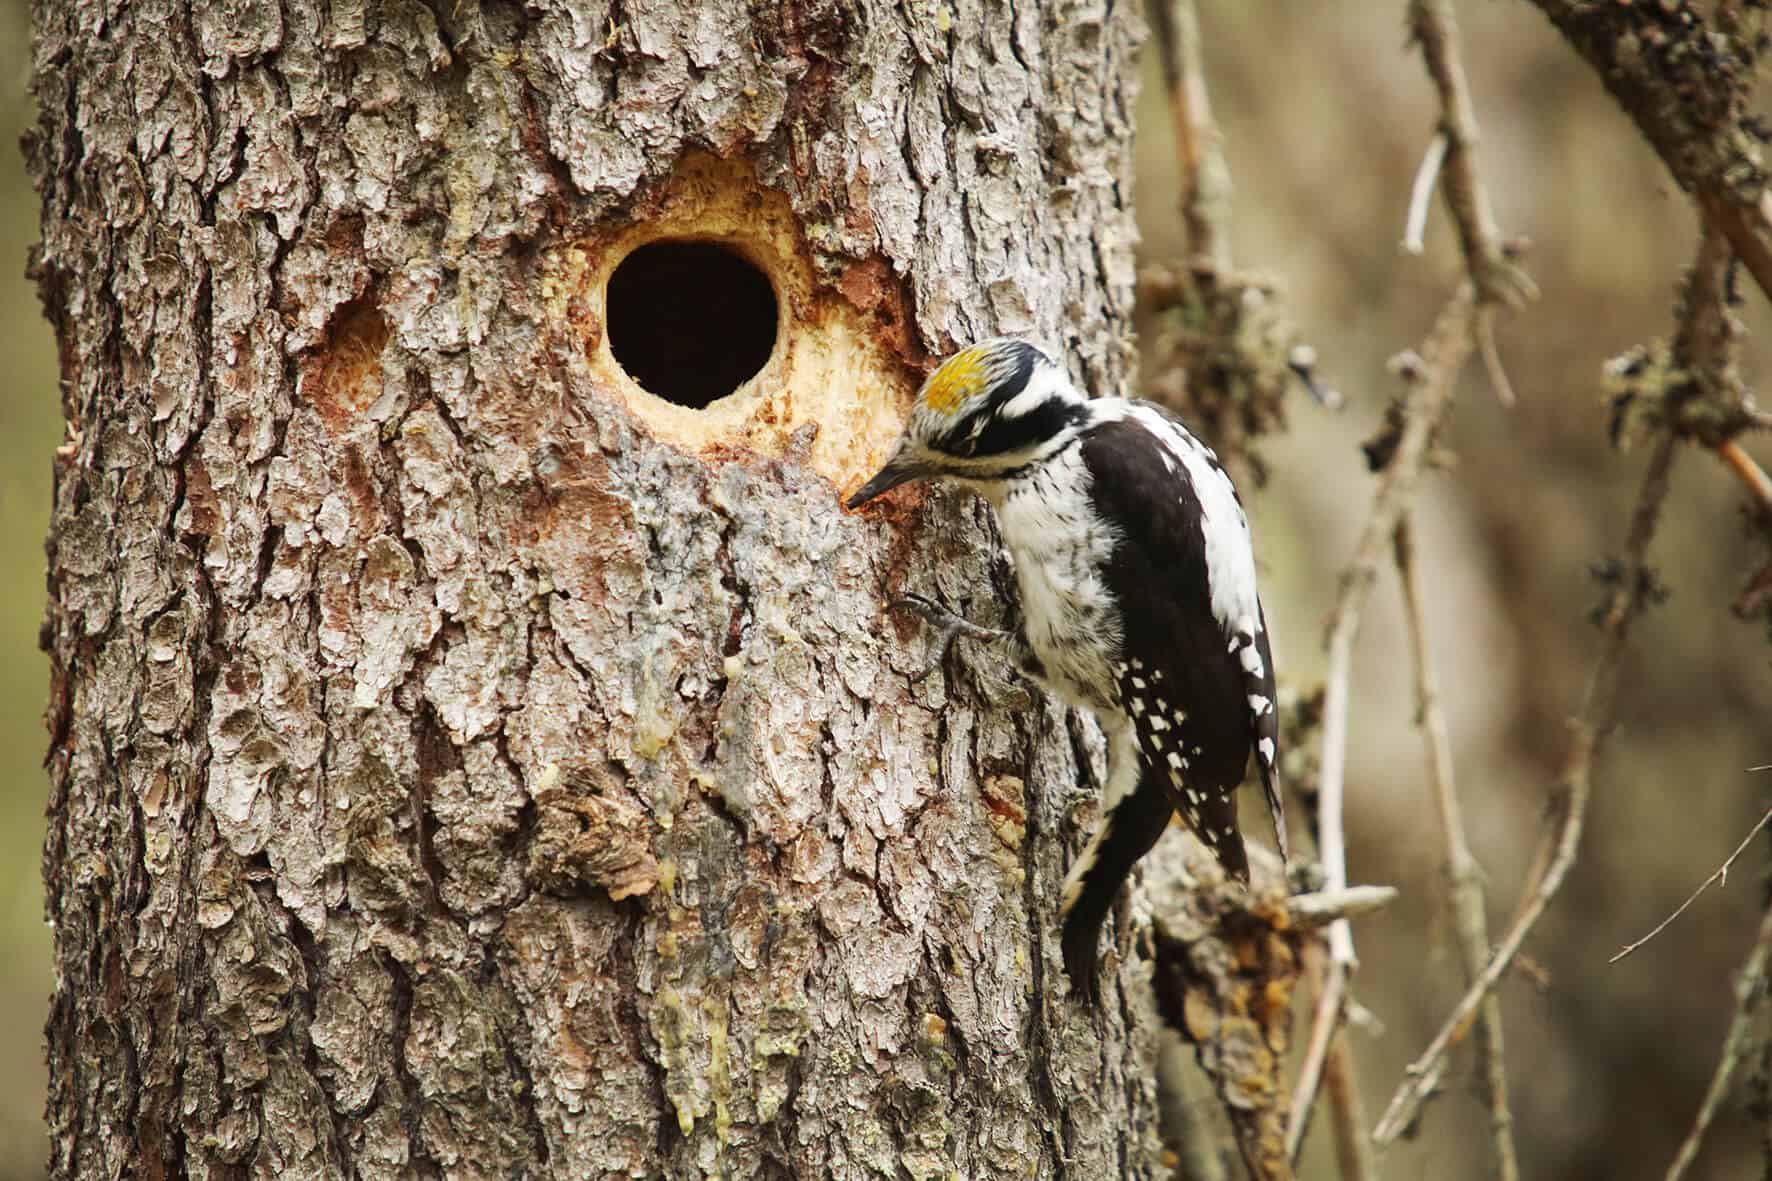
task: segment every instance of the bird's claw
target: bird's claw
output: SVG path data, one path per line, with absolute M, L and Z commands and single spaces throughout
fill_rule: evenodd
M 938 623 L 943 622 L 951 614 L 928 598 L 915 594 L 908 593 L 887 604 L 887 611 L 909 609 L 928 622 Z
M 910 674 L 908 679 L 911 684 L 919 684 L 942 666 L 955 640 L 962 637 L 986 642 L 999 639 L 1002 633 L 973 623 L 920 595 L 908 594 L 888 604 L 888 610 L 908 609 L 939 630 L 930 657 L 921 668 Z

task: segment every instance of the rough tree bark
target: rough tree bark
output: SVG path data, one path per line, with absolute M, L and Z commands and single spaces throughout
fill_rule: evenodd
M 1140 987 L 1087 1017 L 1062 996 L 1053 931 L 1056 882 L 1094 813 L 1088 728 L 982 664 L 911 686 L 924 639 L 880 604 L 910 586 L 989 617 L 1005 591 L 980 508 L 963 496 L 901 497 L 890 515 L 845 516 L 837 499 L 880 457 L 929 355 L 992 330 L 1043 334 L 1104 392 L 1125 380 L 1131 279 L 1128 167 L 1133 5 L 844 0 L 555 3 L 149 0 L 36 8 L 38 125 L 27 146 L 45 217 L 35 271 L 60 342 L 68 439 L 57 455 L 45 644 L 52 654 L 49 834 L 44 859 L 58 977 L 48 1030 L 55 1176 L 1122 1177 L 1152 1168 L 1154 1111 Z M 632 382 L 610 353 L 602 284 L 629 247 L 658 235 L 720 239 L 766 272 L 782 305 L 777 342 L 757 379 L 703 411 L 665 404 Z

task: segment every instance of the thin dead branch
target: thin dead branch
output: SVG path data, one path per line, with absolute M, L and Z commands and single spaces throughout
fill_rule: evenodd
M 1286 903 L 1293 925 L 1300 930 L 1319 927 L 1342 919 L 1360 917 L 1374 912 L 1392 903 L 1399 896 L 1396 887 L 1367 885 L 1350 887 L 1341 891 L 1321 891 L 1290 896 Z
M 1319 821 L 1326 890 L 1347 888 L 1344 808 L 1349 696 L 1353 647 L 1362 612 L 1396 526 L 1405 511 L 1430 451 L 1430 444 L 1451 401 L 1458 374 L 1474 347 L 1475 288 L 1467 281 L 1449 301 L 1420 350 L 1392 363 L 1407 384 L 1393 433 L 1368 448 L 1379 471 L 1379 489 L 1351 561 L 1343 571 L 1329 623 L 1320 780 Z M 1350 972 L 1357 961 L 1349 926 L 1341 921 L 1328 928 L 1330 958 L 1295 1090 L 1288 1130 L 1288 1151 L 1295 1159 L 1321 1079 L 1335 1025 L 1340 1021 Z
M 1505 407 L 1513 407 L 1518 400 L 1505 369 L 1494 333 L 1495 307 L 1486 305 L 1478 311 L 1476 333 L 1479 345 L 1479 353 L 1492 389 L 1500 403 Z
M 1179 203 L 1189 240 L 1185 266 L 1146 266 L 1139 276 L 1139 300 L 1152 322 L 1145 331 L 1150 362 L 1145 396 L 1185 411 L 1196 428 L 1207 437 L 1239 485 L 1263 484 L 1267 470 L 1252 445 L 1256 438 L 1285 425 L 1284 398 L 1296 380 L 1327 408 L 1339 405 L 1341 396 L 1316 372 L 1316 354 L 1284 317 L 1277 283 L 1267 276 L 1235 268 L 1231 243 L 1232 184 L 1208 97 L 1199 18 L 1194 0 L 1147 0 L 1146 8 L 1160 54 L 1171 111 L 1179 179 Z
M 1230 236 L 1231 180 L 1223 155 L 1220 135 L 1213 119 L 1205 77 L 1198 13 L 1194 0 L 1152 0 L 1148 7 L 1160 53 L 1176 142 L 1176 158 L 1180 172 L 1181 208 L 1194 258 L 1219 271 L 1228 271 L 1232 264 Z
M 1404 233 L 1400 245 L 1405 252 L 1419 256 L 1425 251 L 1425 232 L 1432 199 L 1448 147 L 1448 139 L 1444 131 L 1436 131 L 1421 161 L 1413 182 Z
M 1332 1108 L 1338 1115 L 1333 1125 L 1336 1156 L 1342 1178 L 1372 1178 L 1376 1175 L 1371 1142 L 1366 1134 L 1366 1113 L 1359 1090 L 1350 1039 L 1344 1023 L 1336 1028 L 1331 1041 L 1325 1069 L 1325 1085 L 1330 1095 Z
M 1375 1130 L 1374 1138 L 1381 1147 L 1393 1142 L 1414 1123 L 1425 1100 L 1439 1085 L 1452 1045 L 1465 1035 L 1486 997 L 1507 972 L 1526 937 L 1560 889 L 1577 856 L 1592 788 L 1593 761 L 1611 722 L 1619 672 L 1632 626 L 1655 591 L 1646 556 L 1668 492 L 1677 438 L 1666 431 L 1658 439 L 1639 492 L 1628 535 L 1623 576 L 1615 582 L 1601 625 L 1605 637 L 1581 706 L 1572 725 L 1572 737 L 1562 770 L 1551 792 L 1549 811 L 1554 836 L 1543 874 L 1522 903 L 1511 925 L 1481 974 L 1463 996 L 1425 1051 L 1413 1062 Z
M 1504 246 L 1477 165 L 1479 130 L 1469 84 L 1465 75 L 1452 0 L 1411 0 L 1408 17 L 1411 34 L 1419 45 L 1442 106 L 1439 132 L 1447 145 L 1440 186 L 1453 219 L 1480 311 L 1473 327 L 1493 390 L 1504 405 L 1513 405 L 1514 395 L 1494 339 L 1494 309 L 1499 306 L 1516 308 L 1538 297 L 1538 288 L 1526 271 L 1515 263 Z
M 1342 1030 L 1350 970 L 1331 962 L 1313 976 L 1314 994 L 1311 1024 L 1305 1051 L 1291 1099 L 1286 1130 L 1286 1156 L 1293 1164 L 1297 1163 L 1313 1112 L 1316 1098 L 1326 1072 L 1336 1034 Z
M 1506 256 L 1487 193 L 1477 169 L 1479 133 L 1474 104 L 1463 66 L 1458 30 L 1451 0 L 1410 0 L 1409 30 L 1419 45 L 1441 103 L 1440 131 L 1447 143 L 1441 188 L 1454 222 L 1479 303 L 1516 307 L 1537 297 L 1536 283 Z
M 1366 1134 L 1364 1108 L 1358 1087 L 1352 1049 L 1344 1019 L 1313 1022 L 1312 1036 L 1326 1036 L 1327 1044 L 1314 1055 L 1321 1060 L 1322 1086 L 1328 1091 L 1332 1138 L 1340 1176 L 1349 1181 L 1369 1181 L 1376 1176 L 1370 1141 Z M 1326 948 L 1320 939 L 1304 946 L 1305 977 L 1315 995 L 1318 1008 L 1325 1002 Z M 1288 1145 L 1294 1167 L 1299 1146 L 1309 1122 L 1296 1121 L 1288 1127 Z M 1351 1014 L 1357 1007 L 1343 992 L 1342 997 L 1328 1001 Z
M 1749 493 L 1758 512 L 1772 519 L 1772 480 L 1760 465 L 1733 440 L 1723 444 L 1716 449 L 1720 458 Z
M 1751 1031 L 1754 1019 L 1766 996 L 1766 970 L 1768 957 L 1772 952 L 1772 910 L 1768 910 L 1762 918 L 1756 940 L 1735 981 L 1736 1008 L 1715 1070 L 1691 1129 L 1681 1145 L 1666 1175 L 1666 1181 L 1679 1181 L 1696 1159 L 1706 1134 L 1728 1092 L 1734 1071 L 1752 1047 Z
M 1427 636 L 1426 610 L 1417 575 L 1409 517 L 1402 518 L 1394 534 L 1395 558 L 1402 588 L 1418 695 L 1418 721 L 1427 744 L 1429 777 L 1446 851 L 1444 868 L 1457 940 L 1467 987 L 1480 977 L 1490 950 L 1482 872 L 1468 844 L 1456 787 L 1449 731 L 1439 694 L 1438 678 Z M 1503 1030 L 1499 999 L 1492 993 L 1483 999 L 1479 1014 L 1478 1061 L 1488 1113 L 1496 1176 L 1503 1181 L 1517 1181 L 1520 1175 L 1508 1097 Z
M 1689 908 L 1712 884 L 1720 882 L 1726 884 L 1729 869 L 1772 817 L 1772 810 L 1768 810 L 1752 828 L 1726 860 L 1687 897 L 1679 906 L 1644 936 L 1624 947 L 1608 960 L 1608 964 L 1615 964 L 1654 938 Z

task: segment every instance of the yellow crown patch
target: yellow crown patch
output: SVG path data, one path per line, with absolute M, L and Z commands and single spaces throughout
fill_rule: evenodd
M 961 351 L 948 359 L 929 380 L 923 394 L 924 404 L 933 412 L 943 415 L 950 415 L 967 399 L 978 393 L 987 375 L 987 359 L 989 350 L 982 346 L 973 346 Z

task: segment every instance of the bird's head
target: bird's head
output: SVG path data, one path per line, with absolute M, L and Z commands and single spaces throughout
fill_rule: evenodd
M 1038 462 L 1069 439 L 1086 413 L 1086 399 L 1071 383 L 1062 367 L 1039 348 L 1021 341 L 999 338 L 979 342 L 951 356 L 924 382 L 896 450 L 881 470 L 847 501 L 853 509 L 904 483 L 922 479 L 948 477 L 984 485 Z

